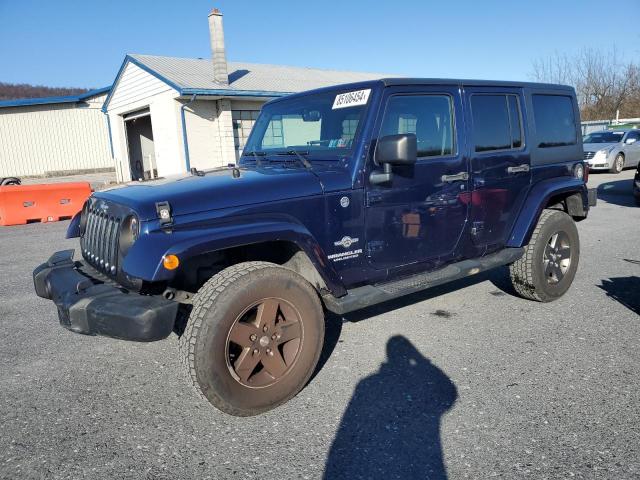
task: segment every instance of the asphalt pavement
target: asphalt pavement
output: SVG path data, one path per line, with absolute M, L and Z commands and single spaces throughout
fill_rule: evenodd
M 600 201 L 587 220 L 579 224 L 582 257 L 575 282 L 565 297 L 550 304 L 535 303 L 512 296 L 504 268 L 340 318 L 330 317 L 325 351 L 317 374 L 299 396 L 272 412 L 253 418 L 234 418 L 217 411 L 194 394 L 180 367 L 176 336 L 160 342 L 141 344 L 74 334 L 61 328 L 51 303 L 34 295 L 30 271 L 56 250 L 76 247 L 76 241 L 63 239 L 67 222 L 0 228 L 0 331 L 0 479 L 81 479 L 404 478 L 454 479 L 517 478 L 640 479 L 640 212 L 630 194 L 633 170 L 618 175 L 592 174 L 590 186 L 599 186 Z

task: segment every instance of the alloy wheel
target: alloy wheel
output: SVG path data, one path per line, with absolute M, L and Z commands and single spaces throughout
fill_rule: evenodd
M 544 274 L 549 284 L 557 284 L 563 279 L 571 264 L 571 247 L 569 237 L 565 231 L 559 231 L 551 236 L 544 250 L 543 262 Z
M 620 155 L 618 155 L 615 159 L 615 171 L 618 173 L 622 171 L 624 167 L 624 158 Z
M 244 386 L 252 388 L 261 388 L 271 386 L 283 378 L 291 369 L 298 359 L 301 350 L 303 337 L 303 326 L 299 312 L 292 304 L 281 298 L 265 298 L 251 305 L 236 318 L 228 334 L 226 352 L 227 366 L 233 378 Z

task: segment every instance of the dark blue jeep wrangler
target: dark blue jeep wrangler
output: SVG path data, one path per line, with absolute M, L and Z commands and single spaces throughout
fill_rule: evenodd
M 514 290 L 527 299 L 549 302 L 563 295 L 573 282 L 581 249 L 575 222 L 584 219 L 597 197 L 585 184 L 588 171 L 584 163 L 575 91 L 565 86 L 507 82 L 409 79 L 386 79 L 322 89 L 289 96 L 264 105 L 238 165 L 95 193 L 69 225 L 68 237 L 79 237 L 82 260 L 74 260 L 74 251 L 60 251 L 33 272 L 36 293 L 56 303 L 61 325 L 75 332 L 138 341 L 156 341 L 178 333 L 183 361 L 196 389 L 218 408 L 233 415 L 253 415 L 273 408 L 294 396 L 307 383 L 319 358 L 324 338 L 324 309 L 341 314 L 507 264 Z

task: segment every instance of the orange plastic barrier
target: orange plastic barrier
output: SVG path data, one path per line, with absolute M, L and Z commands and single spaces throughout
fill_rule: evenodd
M 82 209 L 84 203 L 91 193 L 91 188 L 89 182 L 77 182 L 73 183 L 64 183 L 0 186 L 0 225 L 6 226 L 38 222 L 49 222 L 67 219 L 72 217 Z

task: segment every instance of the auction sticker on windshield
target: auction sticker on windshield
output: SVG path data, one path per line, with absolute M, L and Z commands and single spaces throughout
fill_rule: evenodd
M 334 101 L 332 109 L 337 109 L 361 105 L 365 105 L 367 103 L 371 90 L 372 89 L 363 89 L 365 90 L 354 91 L 341 94 L 337 95 Z

